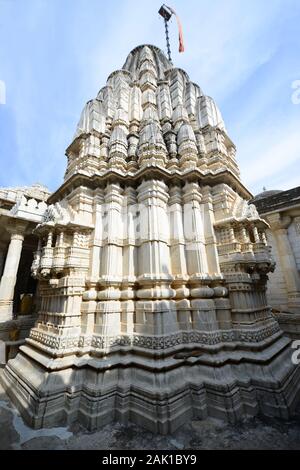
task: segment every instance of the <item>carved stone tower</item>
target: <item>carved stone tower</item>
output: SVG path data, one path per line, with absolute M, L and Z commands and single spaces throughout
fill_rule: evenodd
M 28 422 L 35 428 L 78 420 L 92 430 L 116 419 L 122 422 L 133 421 L 155 432 L 168 433 L 193 417 L 217 416 L 235 422 L 239 417 L 259 413 L 287 417 L 292 412 L 299 386 L 299 369 L 292 364 L 289 339 L 284 337 L 266 302 L 267 274 L 273 267 L 265 235 L 267 225 L 247 202 L 252 197 L 240 180 L 234 145 L 228 136 L 220 113 L 214 101 L 205 95 L 183 70 L 175 68 L 157 47 L 140 45 L 130 53 L 122 69 L 111 74 L 105 87 L 85 106 L 73 141 L 66 151 L 68 161 L 64 184 L 50 197 L 50 204 L 43 222 L 35 229 L 41 241 L 32 268 L 37 278 L 42 299 L 38 319 L 20 353 L 6 367 L 3 378 L 5 388 Z

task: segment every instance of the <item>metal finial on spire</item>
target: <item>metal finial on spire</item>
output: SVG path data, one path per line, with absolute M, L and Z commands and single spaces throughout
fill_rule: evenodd
M 171 63 L 172 63 L 171 55 L 171 51 L 169 37 L 168 22 L 170 19 L 172 15 L 172 13 L 167 6 L 163 4 L 160 9 L 158 13 L 163 17 L 165 25 L 165 29 L 167 48 L 168 58 Z
M 179 34 L 179 53 L 184 52 L 184 48 L 183 33 L 181 23 L 179 18 L 175 11 L 170 7 L 163 4 L 160 9 L 158 13 L 163 17 L 165 24 L 165 30 L 167 46 L 168 60 L 172 63 L 171 55 L 171 51 L 169 37 L 168 23 L 172 16 L 173 15 L 175 15 L 177 22 Z

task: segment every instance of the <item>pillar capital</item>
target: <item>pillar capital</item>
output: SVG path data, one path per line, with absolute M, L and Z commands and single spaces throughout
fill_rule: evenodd
M 202 200 L 202 193 L 200 189 L 199 184 L 195 182 L 190 182 L 192 183 L 186 183 L 183 189 L 183 199 L 184 203 L 198 202 L 200 204 Z
M 169 205 L 171 206 L 175 204 L 181 204 L 182 202 L 182 191 L 180 186 L 176 186 L 176 185 L 170 187 L 170 193 L 169 191 L 170 196 L 169 201 Z
M 136 194 L 136 190 L 132 187 L 127 187 L 124 191 L 124 195 L 127 200 L 127 205 L 135 205 L 137 202 Z
M 24 237 L 25 235 L 21 233 L 12 231 L 8 233 L 12 234 L 11 235 L 11 240 L 18 241 L 24 242 L 22 241 L 24 241 Z
M 168 201 L 169 197 L 168 188 L 166 184 L 162 181 L 158 180 L 144 180 L 137 188 L 138 193 L 137 197 L 140 204 L 148 204 L 154 201 L 160 201 L 165 205 Z
M 11 236 L 11 239 L 15 239 L 16 240 L 18 239 L 23 241 L 26 234 L 26 232 L 28 228 L 28 223 L 15 219 L 11 218 L 8 222 L 5 227 L 7 231 Z

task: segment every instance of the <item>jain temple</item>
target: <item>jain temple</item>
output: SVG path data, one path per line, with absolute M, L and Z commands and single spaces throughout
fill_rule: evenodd
M 233 423 L 246 416 L 262 415 L 290 418 L 299 402 L 300 368 L 292 362 L 291 338 L 300 337 L 300 188 L 295 188 L 292 199 L 279 190 L 254 198 L 241 181 L 234 144 L 228 135 L 220 112 L 215 103 L 184 71 L 173 66 L 159 48 L 143 44 L 129 54 L 123 67 L 110 75 L 105 86 L 84 107 L 73 139 L 66 151 L 67 163 L 63 184 L 51 195 L 41 184 L 26 188 L 1 188 L 0 193 L 1 282 L 0 287 L 0 332 L 2 357 L 6 365 L 2 375 L 2 385 L 28 424 L 35 428 L 80 422 L 91 431 L 115 420 L 123 423 L 134 422 L 156 433 L 169 433 L 193 418 L 217 417 Z

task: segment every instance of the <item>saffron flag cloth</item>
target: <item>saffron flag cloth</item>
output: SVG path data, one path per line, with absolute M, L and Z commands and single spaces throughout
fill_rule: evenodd
M 171 13 L 175 15 L 177 22 L 179 33 L 179 53 L 184 52 L 185 49 L 184 46 L 183 31 L 181 23 L 179 18 L 175 11 L 175 10 L 168 6 L 168 8 L 171 12 Z

